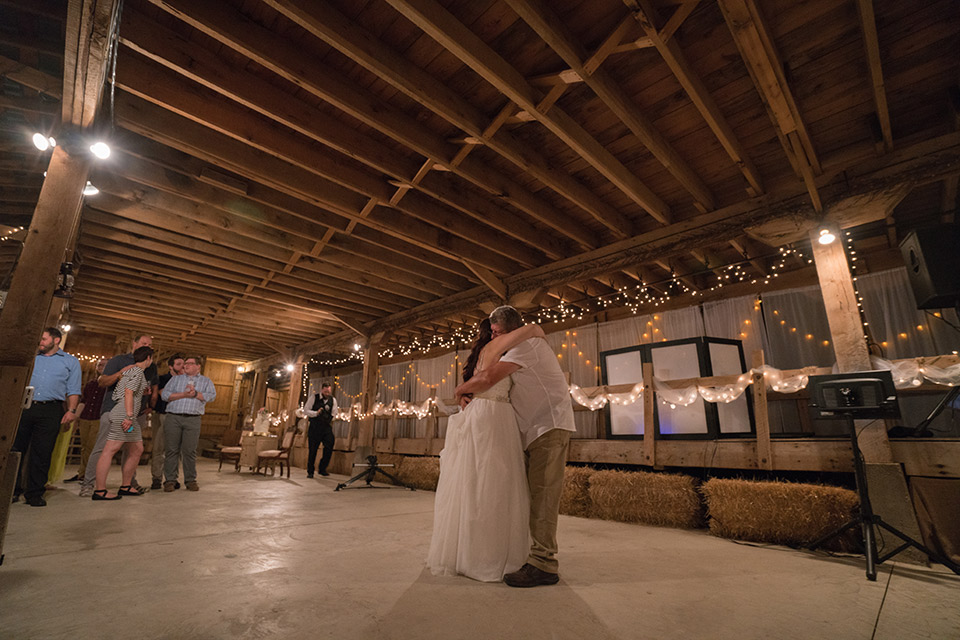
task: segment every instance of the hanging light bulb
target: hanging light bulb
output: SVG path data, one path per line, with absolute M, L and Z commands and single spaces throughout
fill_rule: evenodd
M 102 141 L 98 141 L 91 145 L 90 148 L 91 153 L 96 157 L 103 160 L 109 158 L 111 151 L 109 145 Z
M 88 180 L 83 190 L 83 196 L 93 196 L 99 194 L 99 189 L 93 185 Z
M 819 236 L 818 240 L 820 244 L 825 245 L 830 244 L 835 241 L 836 237 L 830 230 L 826 228 L 822 228 L 819 232 Z
M 41 151 L 45 151 L 50 148 L 51 144 L 50 143 L 51 138 L 50 138 L 38 132 L 33 134 L 32 141 L 34 145 L 37 149 Z

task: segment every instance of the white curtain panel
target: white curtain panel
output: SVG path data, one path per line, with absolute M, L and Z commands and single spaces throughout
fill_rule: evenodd
M 815 285 L 779 292 L 763 293 L 762 298 L 762 308 L 769 348 L 767 352 L 767 364 L 780 369 L 791 369 L 809 366 L 833 366 L 835 359 L 829 327 L 820 287 Z
M 355 399 L 361 391 L 362 377 L 362 370 L 344 375 L 340 375 L 334 390 L 334 394 L 337 400 L 338 406 L 344 411 L 350 408 L 357 400 Z M 349 423 L 344 421 L 333 421 L 333 430 L 336 437 L 347 437 L 349 432 Z M 347 394 L 355 397 L 350 398 Z
M 752 367 L 752 357 L 755 351 L 763 349 L 766 354 L 769 350 L 766 338 L 761 307 L 758 296 L 750 295 L 726 300 L 702 303 L 705 336 L 741 340 L 745 361 L 748 368 Z
M 394 400 L 409 402 L 416 379 L 416 370 L 415 363 L 409 362 L 404 362 L 381 366 L 378 383 L 378 400 L 386 405 Z M 397 418 L 397 437 L 409 437 L 413 429 L 413 421 L 408 418 Z M 375 423 L 375 437 L 382 438 L 388 436 L 388 426 L 389 418 L 378 418 Z
M 640 321 L 635 317 L 631 317 L 620 320 L 597 324 L 597 348 L 599 352 L 635 346 L 641 343 Z
M 960 348 L 960 334 L 941 319 L 917 309 L 905 268 L 898 268 L 858 277 L 857 285 L 873 340 L 881 346 L 884 358 L 895 359 L 948 354 Z M 941 317 L 956 326 L 956 313 L 952 310 L 940 310 Z

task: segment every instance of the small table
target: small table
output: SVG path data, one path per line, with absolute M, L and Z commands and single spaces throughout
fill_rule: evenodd
M 276 449 L 278 446 L 278 436 L 270 434 L 246 434 L 241 437 L 241 452 L 239 464 L 242 467 L 254 468 L 257 466 L 258 454 L 262 451 L 270 449 Z

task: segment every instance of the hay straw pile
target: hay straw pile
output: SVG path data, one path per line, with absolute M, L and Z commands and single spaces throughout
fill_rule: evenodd
M 418 457 L 408 456 L 404 460 L 396 474 L 405 485 L 420 490 L 436 491 L 440 471 L 439 458 L 431 456 Z
M 589 496 L 592 504 L 591 517 L 620 521 L 683 528 L 696 528 L 702 523 L 702 507 L 695 479 L 689 476 L 671 474 L 627 471 L 602 470 L 594 472 L 589 478 Z
M 353 452 L 347 452 L 334 450 L 328 465 L 328 472 L 341 475 L 353 476 L 351 466 L 354 456 Z
M 589 492 L 590 478 L 596 471 L 590 467 L 566 466 L 560 502 L 560 514 L 580 517 L 590 517 L 592 505 Z
M 789 545 L 804 545 L 812 542 L 848 521 L 858 504 L 858 495 L 851 490 L 822 485 L 751 481 L 734 479 L 711 479 L 703 485 L 702 491 L 705 496 L 710 519 L 709 527 L 712 534 L 722 537 Z M 856 547 L 855 531 L 852 537 L 833 541 L 827 548 L 851 550 Z
M 376 453 L 378 465 L 382 467 L 385 472 L 399 478 L 399 472 L 405 459 L 403 455 L 387 453 Z M 378 473 L 372 481 L 385 484 L 394 484 L 390 479 Z M 356 473 L 359 473 L 362 469 L 358 467 Z M 390 464 L 394 465 L 393 467 L 383 466 Z

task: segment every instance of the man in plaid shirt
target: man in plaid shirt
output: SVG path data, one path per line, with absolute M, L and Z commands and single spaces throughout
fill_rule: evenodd
M 184 357 L 183 375 L 174 376 L 164 387 L 161 396 L 166 403 L 166 417 L 164 423 L 165 452 L 163 492 L 172 492 L 177 488 L 178 466 L 181 458 L 186 489 L 193 491 L 198 491 L 196 468 L 196 456 L 201 427 L 201 419 L 206 404 L 213 401 L 216 396 L 215 386 L 210 379 L 200 374 L 201 358 L 194 356 Z

